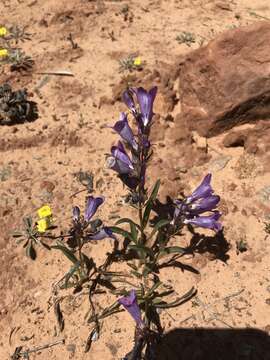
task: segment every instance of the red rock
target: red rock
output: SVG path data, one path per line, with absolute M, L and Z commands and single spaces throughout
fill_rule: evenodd
M 262 21 L 249 26 L 231 30 L 225 32 L 212 41 L 206 46 L 193 51 L 180 60 L 179 64 L 180 90 L 180 98 L 182 106 L 182 111 L 181 115 L 190 130 L 196 130 L 200 135 L 208 137 L 221 133 L 238 125 L 270 117 L 270 22 Z
M 50 181 L 45 180 L 41 182 L 40 185 L 40 189 L 45 190 L 51 193 L 55 188 L 55 184 L 54 184 Z

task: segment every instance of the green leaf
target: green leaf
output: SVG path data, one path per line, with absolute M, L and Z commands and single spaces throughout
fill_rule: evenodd
M 153 205 L 152 201 L 148 201 L 144 211 L 142 225 L 143 229 L 145 228 L 149 220 L 150 215 L 152 208 Z
M 122 218 L 117 221 L 116 224 L 117 225 L 124 223 L 128 223 L 130 226 L 130 232 L 132 239 L 136 244 L 137 242 L 138 232 L 137 228 L 140 229 L 140 226 L 130 219 L 128 218 Z
M 146 265 L 145 264 L 143 271 L 142 272 L 142 276 L 145 277 L 150 273 L 152 272 L 152 269 Z
M 186 252 L 186 249 L 178 246 L 171 246 L 173 247 L 168 247 L 161 250 L 159 254 L 158 258 L 165 256 L 169 254 L 177 253 L 182 254 Z
M 127 265 L 132 268 L 132 269 L 136 271 L 138 269 L 136 265 L 132 263 L 128 263 L 127 261 Z
M 144 255 L 148 254 L 152 259 L 154 257 L 154 253 L 152 249 L 147 247 L 143 245 L 138 245 L 138 244 L 136 245 L 129 245 L 128 248 L 136 251 L 139 253 L 143 253 Z
M 148 202 L 150 201 L 154 201 L 156 198 L 159 190 L 160 184 L 161 183 L 160 180 L 157 180 L 154 187 L 148 200 Z
M 31 229 L 33 224 L 32 218 L 30 216 L 28 217 L 23 218 L 23 221 L 26 227 L 26 228 Z
M 159 281 L 157 283 L 153 285 L 151 289 L 146 293 L 145 298 L 149 298 L 154 292 L 162 283 L 163 282 Z
M 159 229 L 166 225 L 170 224 L 170 221 L 166 219 L 163 219 L 161 220 L 157 223 L 155 225 L 148 239 L 148 240 L 152 238 Z
M 12 235 L 14 238 L 18 238 L 23 236 L 24 234 L 23 233 L 19 231 L 16 231 L 12 233 Z
M 193 287 L 188 292 L 181 297 L 170 303 L 164 303 L 156 304 L 155 306 L 158 308 L 167 308 L 176 307 L 182 304 L 190 299 L 196 294 L 197 290 Z
M 133 239 L 132 240 L 132 235 L 127 231 L 124 230 L 120 228 L 115 226 L 111 226 L 110 228 L 112 231 L 114 233 L 122 235 L 125 238 L 127 238 L 132 241 Z
M 131 274 L 132 274 L 136 277 L 140 279 L 142 278 L 142 274 L 141 274 L 138 272 L 134 270 L 134 272 L 132 269 Z
M 130 223 L 131 235 L 134 242 L 135 243 L 137 243 L 138 234 L 138 230 L 137 230 L 135 225 L 132 223 Z
M 124 218 L 120 219 L 114 224 L 117 225 L 124 223 L 132 224 L 139 229 L 140 229 L 140 226 L 130 219 L 128 218 Z
M 157 297 L 152 300 L 152 304 L 156 305 L 161 303 L 165 300 L 161 299 L 163 298 Z
M 143 229 L 145 228 L 149 220 L 149 217 L 152 209 L 153 203 L 157 196 L 159 190 L 160 184 L 160 180 L 157 180 L 152 191 L 148 200 L 146 203 L 145 210 L 143 215 L 143 219 L 142 223 Z
M 104 319 L 109 316 L 122 311 L 121 307 L 120 309 L 120 305 L 117 300 L 116 302 L 111 305 L 103 310 L 101 314 L 96 314 L 91 315 L 87 322 L 90 323 L 91 323 L 94 321 L 99 320 L 97 321 Z
M 79 268 L 80 266 L 80 261 L 76 261 L 78 262 L 72 267 L 70 269 L 68 272 L 69 273 L 66 273 L 65 277 L 65 281 L 63 287 L 60 288 L 66 288 L 67 290 L 68 286 L 68 283 L 69 281 Z
M 77 257 L 75 255 L 72 251 L 62 244 L 59 243 L 56 245 L 51 246 L 52 249 L 56 249 L 62 251 L 65 256 L 73 263 L 76 264 L 78 261 Z
M 55 302 L 54 306 L 54 310 L 58 325 L 60 332 L 62 332 L 64 328 L 64 320 L 62 312 L 60 306 L 60 302 L 58 301 L 56 302 Z
M 44 242 L 40 240 L 40 242 L 44 248 L 45 247 L 47 250 L 51 250 L 51 247 L 47 244 Z
M 35 248 L 33 246 L 31 241 L 29 241 L 27 246 L 26 249 L 26 255 L 33 260 L 35 260 L 37 255 L 36 252 Z

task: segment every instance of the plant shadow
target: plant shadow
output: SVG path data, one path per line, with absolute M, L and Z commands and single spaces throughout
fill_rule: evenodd
M 266 332 L 255 329 L 214 329 L 199 328 L 195 329 L 176 329 L 169 332 L 162 337 L 161 341 L 157 344 L 154 352 L 156 360 L 265 360 L 270 359 L 270 338 Z
M 230 249 L 230 245 L 226 239 L 224 235 L 223 230 L 218 232 L 213 236 L 208 236 L 195 232 L 193 228 L 189 226 L 189 230 L 193 235 L 191 239 L 190 244 L 186 249 L 188 253 L 193 253 L 191 254 L 197 253 L 201 254 L 206 253 L 210 253 L 214 259 L 222 260 L 221 261 L 226 263 L 229 258 L 228 252 Z

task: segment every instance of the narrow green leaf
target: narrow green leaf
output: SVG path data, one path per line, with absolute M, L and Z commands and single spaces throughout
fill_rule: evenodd
M 153 285 L 151 289 L 149 290 L 145 296 L 147 298 L 149 298 L 154 292 L 162 283 L 163 282 L 159 281 L 157 283 Z
M 167 308 L 176 307 L 182 304 L 192 298 L 196 293 L 197 292 L 195 288 L 193 286 L 188 292 L 181 297 L 170 303 L 166 303 L 156 304 L 155 306 L 158 308 Z
M 28 228 L 32 228 L 33 222 L 31 217 L 26 217 L 22 219 L 24 220 L 23 221 L 27 229 Z
M 134 271 L 132 269 L 131 274 L 132 274 L 138 278 L 141 279 L 142 278 L 142 274 L 138 273 L 140 272 Z
M 145 277 L 150 273 L 151 273 L 152 269 L 151 271 L 151 268 L 146 265 L 145 264 L 143 271 L 142 272 L 142 276 Z
M 56 245 L 51 246 L 52 249 L 56 249 L 62 251 L 65 256 L 73 263 L 76 264 L 78 261 L 77 257 L 75 255 L 72 251 L 62 244 L 59 243 Z
M 137 243 L 137 239 L 138 233 L 137 228 L 140 229 L 140 226 L 130 219 L 128 218 L 122 218 L 117 221 L 116 224 L 117 225 L 124 223 L 128 223 L 130 226 L 130 228 L 131 232 L 130 232 L 132 239 L 135 243 Z
M 152 304 L 156 305 L 161 303 L 165 300 L 161 299 L 163 298 L 157 297 L 152 300 Z
M 139 244 L 135 245 L 129 245 L 128 248 L 131 249 L 132 249 L 138 252 L 144 252 L 142 253 L 147 254 L 152 258 L 154 257 L 154 253 L 152 249 L 147 247 L 143 245 L 138 245 Z
M 120 219 L 114 224 L 117 225 L 124 223 L 132 224 L 139 229 L 140 229 L 140 226 L 130 219 L 128 218 L 124 218 Z
M 14 238 L 18 238 L 23 236 L 23 233 L 19 232 L 20 231 L 15 231 L 15 233 L 14 231 L 12 235 Z
M 177 253 L 182 254 L 186 252 L 186 249 L 178 246 L 171 246 L 173 247 L 168 247 L 161 250 L 158 257 L 160 258 L 169 254 Z
M 160 184 L 161 183 L 160 180 L 157 180 L 154 187 L 148 200 L 148 202 L 150 201 L 154 201 L 156 198 L 159 190 Z
M 132 240 L 132 235 L 127 231 L 124 230 L 120 228 L 115 226 L 111 226 L 110 228 L 112 231 L 114 233 L 122 235 L 125 238 L 127 238 L 132 241 L 133 239 Z
M 161 220 L 156 224 L 155 225 L 148 239 L 148 240 L 152 238 L 159 229 L 166 225 L 170 224 L 170 221 L 166 219 L 163 219 Z
M 31 241 L 29 241 L 27 246 L 26 249 L 26 255 L 33 260 L 35 260 L 37 255 L 36 252 L 35 248 L 33 246 Z
M 47 250 L 51 250 L 51 247 L 47 244 L 44 242 L 40 240 L 40 242 L 44 248 L 45 247 Z
M 63 288 L 67 288 L 68 284 L 69 281 L 79 268 L 80 266 L 80 261 L 76 261 L 78 262 L 72 267 L 70 269 L 66 274 L 65 277 L 65 282 L 63 286 Z
M 142 222 L 143 229 L 145 228 L 149 220 L 149 217 L 152 209 L 153 203 L 157 196 L 159 190 L 160 184 L 160 180 L 157 180 L 152 191 L 148 200 L 146 203 L 145 210 L 143 216 L 143 224 Z
M 138 269 L 136 265 L 131 263 L 128 263 L 127 261 L 127 265 L 132 268 L 132 269 L 136 271 Z
M 60 306 L 60 302 L 58 301 L 56 302 L 55 302 L 54 306 L 54 310 L 58 325 L 60 332 L 62 332 L 64 328 L 64 320 L 62 312 Z
M 148 223 L 149 219 L 153 204 L 152 200 L 148 201 L 144 211 L 142 225 L 143 229 L 145 228 Z
M 137 230 L 135 225 L 132 223 L 130 223 L 131 235 L 134 242 L 135 243 L 137 243 L 138 234 L 138 230 Z

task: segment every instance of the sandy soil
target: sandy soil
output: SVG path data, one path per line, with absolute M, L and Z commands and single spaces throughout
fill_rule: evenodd
M 115 175 L 104 168 L 105 155 L 117 137 L 104 127 L 118 119 L 119 110 L 125 109 L 120 102 L 105 101 L 113 98 L 113 89 L 119 84 L 124 74 L 119 72 L 119 60 L 136 51 L 146 63 L 145 70 L 162 70 L 162 62 L 173 65 L 179 56 L 207 42 L 217 34 L 231 27 L 244 25 L 270 17 L 270 5 L 268 0 L 249 0 L 217 1 L 211 0 L 103 1 L 5 0 L 0 3 L 1 23 L 27 25 L 32 39 L 22 44 L 22 48 L 35 59 L 35 68 L 31 76 L 11 76 L 6 67 L 1 70 L 1 82 L 9 79 L 15 88 L 26 86 L 31 92 L 44 78 L 43 71 L 70 70 L 75 77 L 49 76 L 47 84 L 40 89 L 42 97 L 34 96 L 39 108 L 39 119 L 32 123 L 0 127 L 0 171 L 7 169 L 8 176 L 2 178 L 0 191 L 1 257 L 0 284 L 1 288 L 0 307 L 0 359 L 8 359 L 17 346 L 32 347 L 52 342 L 61 337 L 65 337 L 65 343 L 32 355 L 30 359 L 120 359 L 131 347 L 133 336 L 133 323 L 126 312 L 119 313 L 103 323 L 102 336 L 93 346 L 90 353 L 84 354 L 85 340 L 91 331 L 84 318 L 89 308 L 86 296 L 68 296 L 61 302 L 66 325 L 63 334 L 58 333 L 54 311 L 50 304 L 53 283 L 60 279 L 69 264 L 57 253 L 38 249 L 38 259 L 34 262 L 25 257 L 22 247 L 16 245 L 10 234 L 21 225 L 22 217 L 27 214 L 35 215 L 37 209 L 46 202 L 51 204 L 57 222 L 68 224 L 73 204 L 84 204 L 84 192 L 72 199 L 70 195 L 82 188 L 73 175 L 80 170 L 94 172 L 96 185 L 95 193 L 106 196 L 106 202 L 99 213 L 108 224 L 113 224 L 118 213 L 126 215 L 128 211 L 120 201 L 124 190 Z M 177 328 L 245 328 L 250 327 L 270 332 L 269 306 L 270 300 L 269 256 L 269 238 L 264 230 L 270 206 L 269 173 L 263 159 L 246 154 L 242 148 L 222 148 L 222 135 L 208 141 L 209 161 L 187 167 L 186 171 L 169 191 L 176 194 L 184 188 L 186 193 L 196 186 L 204 174 L 211 170 L 215 191 L 222 196 L 224 235 L 230 247 L 223 249 L 221 244 L 203 246 L 193 258 L 185 258 L 184 263 L 198 269 L 199 274 L 177 269 L 163 269 L 162 278 L 169 279 L 179 295 L 196 286 L 201 303 L 188 302 L 180 307 L 162 312 L 161 318 L 166 331 Z M 166 176 L 167 166 L 185 166 L 189 162 L 171 147 L 167 132 L 165 138 L 157 141 L 154 165 L 149 176 L 153 183 L 161 174 Z M 112 249 L 111 240 L 87 247 L 87 252 L 100 263 L 106 252 Z M 196 34 L 196 41 L 191 47 L 177 42 L 175 38 L 182 30 Z M 156 111 L 162 122 L 166 114 L 166 104 L 159 98 Z M 236 241 L 247 241 L 248 251 L 237 254 Z M 201 305 L 217 302 L 210 310 L 219 314 L 214 317 Z M 226 302 L 221 299 L 242 290 L 241 294 Z M 78 47 L 73 50 L 67 38 L 71 34 Z M 174 241 L 189 244 L 190 234 Z M 103 295 L 101 306 L 112 301 L 109 295 Z M 171 114 L 179 113 L 182 104 L 177 103 Z M 220 162 L 225 156 L 229 161 L 222 167 Z M 162 194 L 167 192 L 165 179 Z M 123 9 L 128 4 L 127 16 Z M 158 168 L 159 159 L 165 160 Z M 166 165 L 170 158 L 173 164 Z

